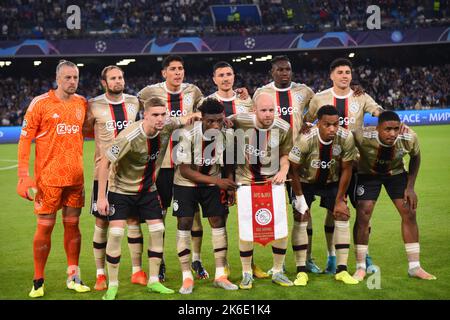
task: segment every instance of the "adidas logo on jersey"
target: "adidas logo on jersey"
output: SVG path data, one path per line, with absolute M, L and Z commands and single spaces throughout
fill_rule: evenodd
M 54 113 L 52 117 L 52 118 L 56 119 L 61 117 L 56 113 Z

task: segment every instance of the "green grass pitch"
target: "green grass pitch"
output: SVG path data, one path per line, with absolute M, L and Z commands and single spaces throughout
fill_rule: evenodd
M 194 293 L 186 297 L 179 294 L 164 296 L 146 292 L 145 287 L 130 284 L 131 265 L 126 240 L 123 244 L 119 294 L 118 299 L 140 299 L 145 300 L 166 299 L 170 300 L 195 299 L 201 300 L 222 299 L 238 300 L 259 299 L 450 299 L 450 293 L 450 164 L 450 125 L 413 128 L 418 133 L 421 146 L 422 163 L 415 189 L 419 197 L 418 218 L 421 249 L 421 264 L 428 271 L 437 276 L 437 281 L 423 281 L 408 278 L 406 257 L 400 231 L 400 218 L 384 191 L 380 198 L 373 217 L 370 251 L 375 263 L 381 270 L 381 289 L 369 289 L 366 281 L 355 286 L 347 286 L 334 280 L 330 275 L 310 275 L 310 281 L 307 287 L 278 287 L 268 279 L 255 281 L 253 290 L 228 292 L 213 287 L 212 280 L 197 280 Z M 28 293 L 32 285 L 33 270 L 32 241 L 36 223 L 32 203 L 22 199 L 15 192 L 17 180 L 13 160 L 17 159 L 17 145 L 0 145 L 0 299 L 28 299 Z M 45 299 L 88 299 L 96 300 L 101 299 L 103 291 L 78 294 L 65 288 L 66 259 L 63 247 L 63 229 L 60 213 L 52 237 L 52 249 L 46 266 Z M 90 200 L 94 145 L 92 141 L 85 143 L 86 206 L 81 217 L 82 247 L 80 262 L 83 280 L 92 288 L 95 282 L 95 268 L 92 246 L 94 219 L 88 212 Z M 181 284 L 181 274 L 177 256 L 175 239 L 176 221 L 170 211 L 167 218 L 165 252 L 167 267 L 167 286 L 178 291 Z M 313 243 L 313 254 L 320 267 L 324 267 L 326 259 L 326 248 L 323 228 L 324 210 L 319 208 L 316 202 L 312 211 L 314 228 Z M 229 259 L 231 266 L 231 280 L 236 283 L 240 282 L 241 274 L 237 237 L 236 212 L 232 207 L 228 223 L 229 245 Z M 214 263 L 209 225 L 203 219 L 204 233 L 202 259 L 210 275 L 214 275 Z M 269 269 L 272 263 L 271 247 L 255 246 L 255 261 L 264 269 Z M 288 276 L 293 280 L 295 276 L 295 264 L 290 243 L 286 263 Z M 148 267 L 146 256 L 148 231 L 143 224 L 144 240 L 144 269 Z M 349 272 L 354 273 L 355 264 L 353 244 L 350 249 Z M 352 227 L 355 213 L 352 208 Z M 289 219 L 290 227 L 293 221 L 291 215 Z

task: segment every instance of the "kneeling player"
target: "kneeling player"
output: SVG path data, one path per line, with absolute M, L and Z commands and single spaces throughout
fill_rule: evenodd
M 239 288 L 229 281 L 225 272 L 227 249 L 226 216 L 228 212 L 227 207 L 227 191 L 233 192 L 237 186 L 232 179 L 221 178 L 221 165 L 224 148 L 224 138 L 221 131 L 224 119 L 224 107 L 220 102 L 214 99 L 207 99 L 201 104 L 202 121 L 198 121 L 188 128 L 189 131 L 177 148 L 178 164 L 175 173 L 173 215 L 177 217 L 178 224 L 177 237 L 177 249 L 183 276 L 183 283 L 179 291 L 182 295 L 192 293 L 194 286 L 194 282 L 189 260 L 190 254 L 190 236 L 195 212 L 200 204 L 202 208 L 203 216 L 207 217 L 212 229 L 212 240 L 214 251 L 216 270 L 214 285 L 227 290 L 235 290 Z
M 316 127 L 312 128 L 309 134 L 299 136 L 289 155 L 289 159 L 291 162 L 292 186 L 295 196 L 293 203 L 294 215 L 294 225 L 292 235 L 292 242 L 297 268 L 297 277 L 293 284 L 300 286 L 306 286 L 308 279 L 306 267 L 306 253 L 308 240 L 306 227 L 310 208 L 316 194 L 321 197 L 320 205 L 333 213 L 335 227 L 333 239 L 337 257 L 337 268 L 335 279 L 346 284 L 358 284 L 347 271 L 347 264 L 350 241 L 350 233 L 349 224 L 350 212 L 345 199 L 345 194 L 351 179 L 352 169 L 352 162 L 356 156 L 356 150 L 351 132 L 339 126 L 339 116 L 335 106 L 325 105 L 318 110 L 318 123 Z
M 419 243 L 418 226 L 416 220 L 417 196 L 414 190 L 415 181 L 419 170 L 420 162 L 420 153 L 417 135 L 410 129 L 408 133 L 400 134 L 400 118 L 394 111 L 385 111 L 379 117 L 376 130 L 360 131 L 355 132 L 356 145 L 361 156 L 359 161 L 358 172 L 359 178 L 356 197 L 358 202 L 357 207 L 355 242 L 357 269 L 353 277 L 359 281 L 363 280 L 366 274 L 365 257 L 367 251 L 369 236 L 369 224 L 371 216 L 383 185 L 401 216 L 402 222 L 402 234 L 409 263 L 408 274 L 412 277 L 429 280 L 433 280 L 437 278 L 421 268 L 419 260 L 420 247 Z M 409 173 L 405 170 L 403 158 L 406 154 L 410 154 Z

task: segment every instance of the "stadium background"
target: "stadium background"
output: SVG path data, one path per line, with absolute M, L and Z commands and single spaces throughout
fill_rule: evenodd
M 160 74 L 162 57 L 174 51 L 185 58 L 186 82 L 197 84 L 206 96 L 214 91 L 211 75 L 213 63 L 222 60 L 229 61 L 235 69 L 237 86 L 246 86 L 251 94 L 260 86 L 270 81 L 270 56 L 287 53 L 293 65 L 293 81 L 305 83 L 316 92 L 332 86 L 328 74 L 328 64 L 337 57 L 350 57 L 354 65 L 354 83 L 358 83 L 385 108 L 396 110 L 431 110 L 442 114 L 442 123 L 448 123 L 450 63 L 449 25 L 447 1 L 336 1 L 239 1 L 249 7 L 235 6 L 233 1 L 52 1 L 10 1 L 0 4 L 0 126 L 0 131 L 21 125 L 23 115 L 32 97 L 43 93 L 54 85 L 54 68 L 61 57 L 80 64 L 80 83 L 78 93 L 90 98 L 102 93 L 99 78 L 100 71 L 106 65 L 120 63 L 125 71 L 126 93 L 135 94 L 146 85 L 162 81 Z M 418 219 L 421 237 L 421 260 L 425 268 L 438 277 L 436 282 L 420 282 L 406 277 L 407 262 L 400 234 L 400 219 L 384 192 L 374 214 L 370 250 L 375 262 L 381 269 L 381 290 L 370 290 L 366 282 L 351 288 L 340 285 L 326 275 L 312 276 L 307 288 L 278 288 L 267 280 L 257 280 L 253 291 L 225 293 L 213 288 L 211 280 L 198 281 L 192 299 L 449 299 L 450 259 L 448 252 L 450 240 L 450 201 L 448 197 L 450 174 L 450 125 L 415 127 L 421 143 L 423 161 L 416 186 L 419 197 Z M 35 225 L 31 204 L 15 195 L 17 144 L 0 144 L 0 280 L 1 286 L 0 299 L 25 299 L 32 279 L 32 241 Z M 95 292 L 77 296 L 64 289 L 65 258 L 62 243 L 62 226 L 57 223 L 53 236 L 52 249 L 46 269 L 46 299 L 101 299 L 101 293 Z M 80 264 L 84 281 L 93 287 L 95 279 L 95 268 L 91 245 L 94 220 L 88 213 L 93 161 L 93 141 L 87 141 L 85 147 L 86 207 L 83 211 L 80 228 L 83 236 Z M 178 288 L 181 280 L 175 246 L 175 218 L 168 216 L 165 251 L 168 262 L 168 287 Z M 120 274 L 121 286 L 118 299 L 162 299 L 166 297 L 147 294 L 143 288 L 129 284 L 130 263 L 125 242 Z M 314 232 L 313 251 L 317 263 L 323 268 L 326 258 L 322 210 L 315 205 L 313 209 Z M 232 281 L 239 282 L 241 273 L 237 243 L 236 214 L 233 208 L 228 225 Z M 65 7 L 79 3 L 81 10 L 81 30 L 67 30 Z M 201 256 L 209 272 L 214 270 L 209 227 L 204 220 L 205 234 Z M 368 30 L 366 7 L 377 3 L 381 8 L 381 30 Z M 255 257 L 258 264 L 267 269 L 271 266 L 271 249 L 257 247 Z M 288 248 L 287 267 L 289 278 L 295 278 L 295 268 L 292 251 Z M 147 51 L 134 49 L 133 41 L 152 44 Z M 297 41 L 289 46 L 270 41 L 284 38 Z M 215 51 L 206 50 L 202 44 L 217 43 Z M 352 248 L 349 263 L 350 271 L 355 270 Z M 313 48 L 306 40 L 320 39 Z M 166 299 L 186 299 L 178 294 Z M 375 37 L 379 43 L 366 42 Z M 349 37 L 358 41 L 343 41 Z

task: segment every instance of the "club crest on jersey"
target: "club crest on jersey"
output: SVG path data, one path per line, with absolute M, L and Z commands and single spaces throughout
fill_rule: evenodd
M 359 106 L 358 102 L 354 101 L 350 104 L 349 108 L 352 113 L 356 113 L 358 112 L 360 107 Z
M 342 150 L 341 146 L 337 145 L 333 145 L 332 150 L 332 151 L 333 156 L 339 156 L 341 154 Z
M 270 147 L 271 148 L 275 148 L 279 146 L 279 135 L 275 133 L 278 131 L 273 131 L 269 139 L 268 144 Z
M 193 101 L 192 94 L 185 94 L 187 95 L 183 95 L 183 103 L 186 105 L 192 105 L 193 103 Z
M 255 219 L 257 222 L 259 224 L 263 226 L 268 225 L 272 220 L 272 215 L 271 211 L 265 208 L 260 208 L 262 209 L 257 210 L 255 214 Z
M 80 120 L 82 119 L 83 113 L 82 115 L 82 110 L 78 108 L 76 110 L 76 114 L 75 114 L 77 119 Z
M 299 93 L 297 93 L 295 94 L 294 95 L 295 102 L 296 101 L 299 103 L 301 103 L 304 99 L 303 95 Z
M 245 106 L 241 105 L 237 105 L 236 108 L 236 113 L 245 113 L 246 111 L 246 110 Z
M 128 113 L 136 113 L 136 109 L 135 105 L 131 104 L 127 104 L 126 107 Z

